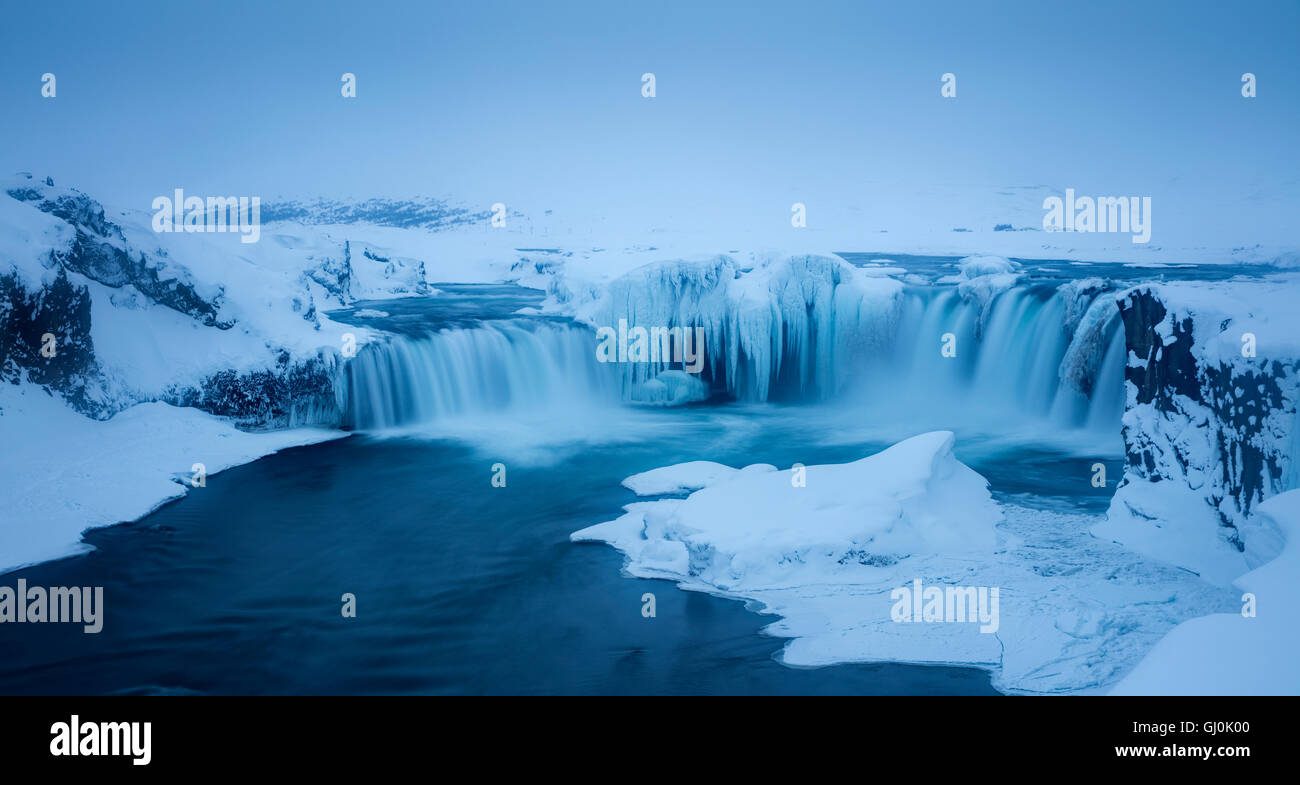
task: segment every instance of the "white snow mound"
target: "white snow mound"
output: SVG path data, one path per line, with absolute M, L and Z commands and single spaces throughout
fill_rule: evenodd
M 1300 694 L 1300 662 L 1295 655 L 1300 648 L 1300 605 L 1297 601 L 1297 582 L 1300 578 L 1300 490 L 1291 490 L 1261 503 L 1257 513 L 1279 528 L 1286 541 L 1282 552 L 1273 560 L 1237 578 L 1234 586 L 1253 596 L 1254 608 L 1249 607 L 1243 593 L 1243 612 L 1207 615 L 1187 621 L 1172 630 L 1110 694 L 1255 695 Z
M 624 484 L 640 493 L 700 488 L 685 499 L 628 505 L 627 516 L 573 533 L 572 539 L 605 541 L 626 552 L 635 561 L 732 591 L 750 585 L 770 586 L 775 578 L 800 572 L 834 570 L 848 564 L 889 564 L 917 553 L 991 552 L 995 545 L 995 525 L 1002 517 L 982 477 L 953 457 L 953 433 L 940 430 L 907 439 L 879 453 L 851 463 L 808 466 L 805 470 L 775 471 L 763 464 L 740 471 L 707 462 L 681 464 L 628 478 Z

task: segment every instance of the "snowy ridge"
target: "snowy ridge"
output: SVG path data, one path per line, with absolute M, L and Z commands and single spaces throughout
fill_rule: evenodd
M 262 207 L 262 220 L 268 223 L 285 222 L 308 226 L 315 225 L 367 224 L 404 228 L 418 228 L 438 231 L 488 221 L 492 214 L 487 210 L 472 212 L 466 208 L 452 205 L 444 200 L 424 197 L 400 200 L 375 198 L 352 202 L 326 199 L 281 201 L 268 203 Z
M 292 235 L 269 227 L 258 244 L 242 244 L 234 234 L 156 233 L 144 211 L 110 211 L 80 192 L 20 174 L 0 194 L 0 318 L 7 328 L 0 342 L 0 375 L 11 381 L 27 379 L 58 392 L 83 413 L 103 418 L 136 402 L 156 400 L 195 406 L 257 426 L 290 426 L 301 422 L 337 423 L 344 407 L 336 381 L 342 366 L 343 335 L 353 333 L 361 344 L 370 336 L 365 329 L 332 322 L 321 311 L 364 299 L 432 295 L 422 257 L 424 232 L 378 227 L 297 227 Z M 52 332 L 62 352 L 53 360 L 39 356 L 39 338 Z

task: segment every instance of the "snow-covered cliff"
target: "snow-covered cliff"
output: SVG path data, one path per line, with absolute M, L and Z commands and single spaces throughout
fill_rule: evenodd
M 333 322 L 321 312 L 365 299 L 430 294 L 425 264 L 407 248 L 385 242 L 403 230 L 364 224 L 350 227 L 267 224 L 259 243 L 243 244 L 232 234 L 154 232 L 148 214 L 140 211 L 109 212 L 89 195 L 21 174 L 0 190 L 0 378 L 10 382 L 29 381 L 61 395 L 76 411 L 101 419 L 143 401 L 161 401 L 232 417 L 246 426 L 265 427 L 338 423 L 344 404 L 338 378 L 345 332 L 364 340 L 365 330 Z M 428 232 L 409 230 L 416 244 Z
M 1094 532 L 1198 572 L 1211 581 L 1226 583 L 1278 553 L 1278 538 L 1254 524 L 1253 513 L 1261 501 L 1296 486 L 1298 428 L 1297 403 L 1300 399 L 1300 324 L 1294 304 L 1300 277 L 1286 274 L 1216 283 L 1168 283 L 1138 286 L 1118 295 L 1129 359 L 1125 371 L 1128 390 L 1123 430 L 1127 456 L 1125 476 L 1112 502 L 1107 521 Z

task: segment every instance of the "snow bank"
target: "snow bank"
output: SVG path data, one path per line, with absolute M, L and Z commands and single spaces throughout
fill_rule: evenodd
M 209 475 L 286 448 L 344 437 L 343 432 L 308 429 L 255 434 L 239 431 L 226 421 L 195 410 L 154 403 L 136 405 L 105 421 L 95 421 L 73 412 L 59 400 L 30 385 L 0 384 L 0 499 L 0 572 L 84 552 L 87 547 L 79 541 L 84 530 L 138 519 L 168 501 L 184 496 L 191 487 L 178 483 L 177 477 L 191 478 L 194 463 L 202 463 Z
M 625 479 L 622 484 L 640 496 L 657 496 L 692 492 L 727 480 L 741 472 L 772 472 L 778 469 L 770 464 L 755 464 L 739 470 L 711 461 L 691 461 L 636 474 Z
M 689 496 L 630 503 L 622 517 L 572 533 L 572 540 L 607 542 L 628 556 L 627 571 L 634 576 L 675 580 L 683 587 L 751 601 L 765 613 L 782 617 L 764 631 L 789 639 L 781 656 L 786 664 L 804 666 L 876 661 L 974 665 L 994 671 L 994 685 L 1007 691 L 1045 693 L 1090 691 L 1113 686 L 1170 628 L 1196 615 L 1231 608 L 1234 598 L 1183 571 L 1149 562 L 1087 534 L 1094 517 L 997 506 L 991 499 L 984 479 L 954 458 L 952 433 L 934 431 L 903 441 L 880 453 L 848 464 L 807 466 L 805 474 L 761 464 L 738 470 L 708 461 L 684 463 L 634 475 L 623 482 L 641 496 L 691 492 Z M 901 623 L 894 620 L 895 590 L 919 579 L 927 586 L 999 589 L 1000 609 L 997 632 L 987 633 L 968 623 Z
M 430 277 L 467 281 L 502 280 L 514 256 L 492 263 L 475 254 L 468 261 L 450 254 L 435 232 L 416 227 L 267 222 L 257 243 L 243 243 L 240 233 L 156 232 L 150 211 L 109 209 L 82 192 L 23 174 L 0 182 L 0 281 L 17 280 L 0 291 L 0 318 L 8 309 L 27 319 L 24 302 L 46 302 L 57 277 L 65 276 L 73 304 L 56 313 L 49 308 L 15 328 L 20 344 L 26 335 L 55 334 L 66 358 L 78 352 L 77 374 L 38 371 L 26 378 L 63 393 L 81 412 L 105 417 L 137 402 L 156 400 L 190 404 L 223 414 L 243 401 L 291 391 L 294 401 L 273 401 L 277 419 L 269 421 L 261 410 L 246 419 L 256 425 L 283 425 L 296 420 L 283 409 L 329 409 L 332 383 L 351 335 L 359 346 L 376 337 L 369 329 L 332 321 L 323 312 L 364 300 L 433 295 Z M 19 379 L 32 347 L 20 346 L 9 356 L 18 358 L 17 366 L 0 369 L 11 382 Z M 74 309 L 79 297 L 90 301 L 89 315 Z M 0 339 L 0 357 L 4 356 L 6 336 Z
M 1233 585 L 1255 597 L 1254 614 L 1243 602 L 1243 611 L 1200 617 L 1183 623 L 1169 633 L 1132 672 L 1110 692 L 1119 695 L 1179 694 L 1184 695 L 1300 695 L 1300 584 L 1300 490 L 1293 490 L 1274 497 L 1261 504 L 1256 515 L 1264 518 L 1285 537 L 1285 546 L 1277 558 L 1237 578 Z
M 657 474 L 628 478 L 627 485 L 640 488 L 701 487 L 685 500 L 640 506 L 620 520 L 575 532 L 573 540 L 605 540 L 636 558 L 662 559 L 671 554 L 673 564 L 685 564 L 687 553 L 693 554 L 689 575 L 729 591 L 746 586 L 764 586 L 789 573 L 788 564 L 799 564 L 806 571 L 822 574 L 846 563 L 894 563 L 916 552 L 991 552 L 994 545 L 993 524 L 1001 517 L 982 477 L 956 460 L 952 453 L 954 437 L 951 432 L 934 432 L 908 439 L 878 454 L 847 464 L 806 467 L 806 478 L 762 465 L 728 473 L 706 463 L 688 467 L 700 476 L 688 477 L 686 466 L 668 467 Z

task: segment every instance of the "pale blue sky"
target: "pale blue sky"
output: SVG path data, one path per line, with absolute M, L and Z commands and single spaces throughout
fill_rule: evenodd
M 1300 136 L 1300 2 L 878 3 L 645 2 L 539 3 L 312 2 L 308 3 L 6 2 L 0 41 L 0 170 L 48 174 L 107 200 L 146 210 L 153 196 L 181 186 L 194 193 L 306 196 L 436 195 L 459 200 L 633 208 L 651 212 L 668 203 L 808 195 L 851 200 L 863 190 L 890 184 L 1066 184 L 1100 193 L 1150 193 L 1165 187 L 1236 199 L 1297 193 L 1300 175 L 1294 141 Z M 1259 98 L 1243 100 L 1239 80 L 1246 70 L 1258 74 Z M 345 101 L 338 92 L 343 71 L 357 74 L 359 97 Z M 40 76 L 48 70 L 58 77 L 57 99 L 40 97 Z M 957 74 L 958 98 L 939 98 L 940 74 Z M 642 99 L 640 76 L 656 73 L 658 98 Z

